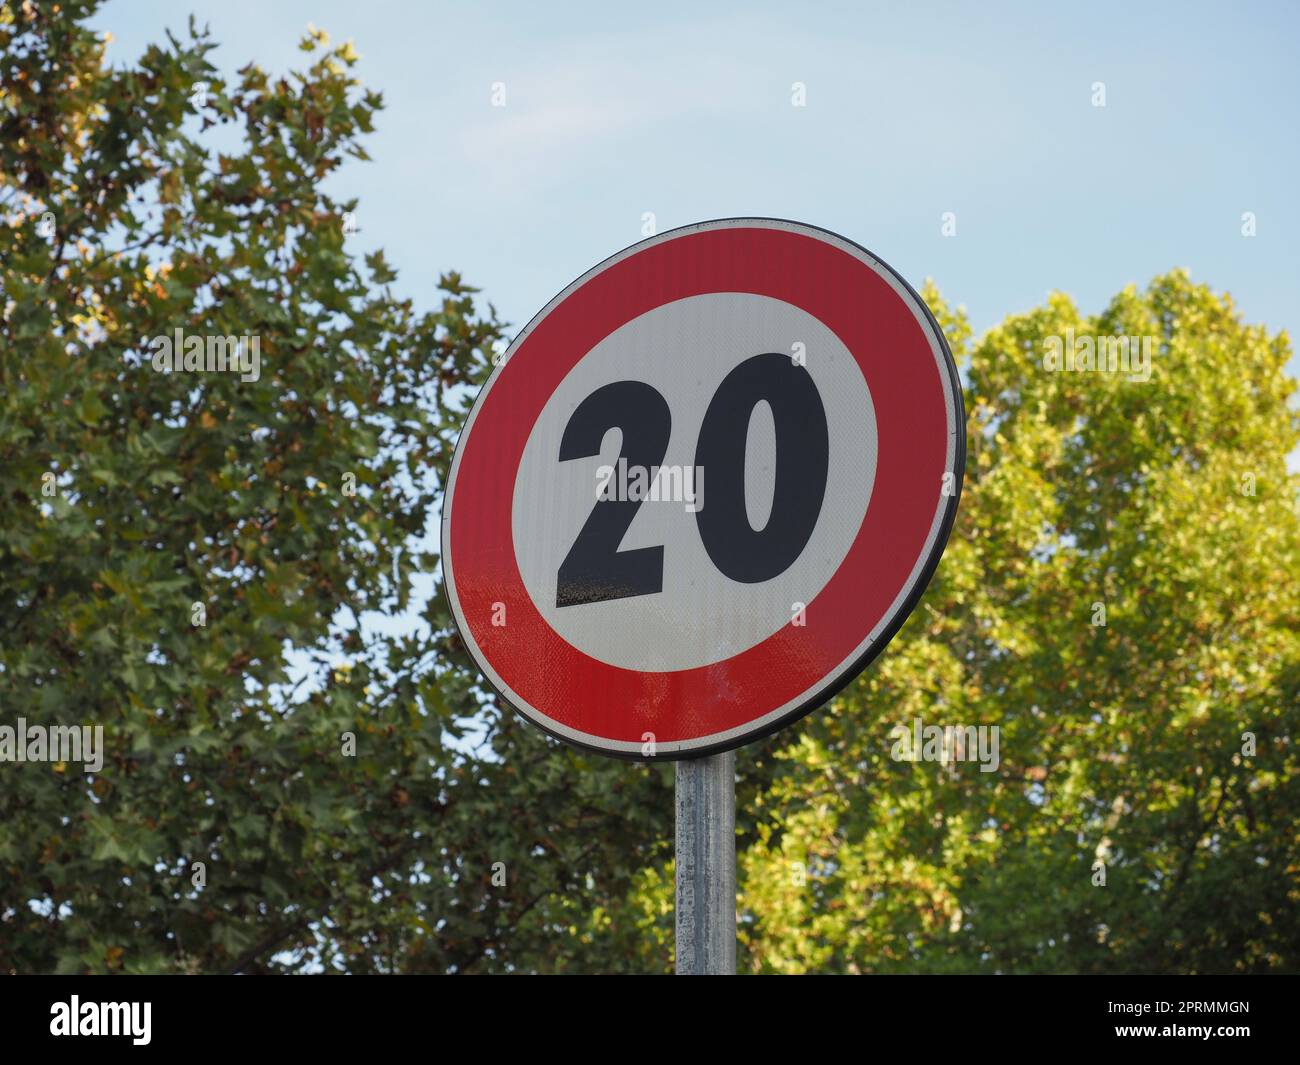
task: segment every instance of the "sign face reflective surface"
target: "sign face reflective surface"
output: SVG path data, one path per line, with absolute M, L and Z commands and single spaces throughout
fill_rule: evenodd
M 442 532 L 445 585 L 460 634 L 483 672 L 510 705 L 547 731 L 579 746 L 633 759 L 694 757 L 739 746 L 812 711 L 859 672 L 887 643 L 920 597 L 942 552 L 956 509 L 964 463 L 964 415 L 957 373 L 940 330 L 918 296 L 884 263 L 852 242 L 815 227 L 771 219 L 726 219 L 666 232 L 618 253 L 565 288 L 517 337 L 481 390 L 458 442 L 444 501 Z

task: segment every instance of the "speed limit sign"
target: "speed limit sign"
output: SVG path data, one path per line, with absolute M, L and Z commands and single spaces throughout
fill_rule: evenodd
M 456 448 L 442 510 L 444 582 L 460 635 L 484 674 L 510 705 L 547 732 L 584 748 L 633 759 L 695 757 L 739 746 L 784 726 L 825 702 L 879 653 L 917 602 L 935 569 L 953 521 L 964 468 L 964 414 L 958 376 L 941 331 L 921 299 L 888 265 L 847 239 L 815 227 L 783 220 L 742 218 L 705 222 L 650 237 L 595 266 L 556 296 L 512 342 L 477 398 Z

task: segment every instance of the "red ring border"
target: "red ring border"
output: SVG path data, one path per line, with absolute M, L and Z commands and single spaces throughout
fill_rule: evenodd
M 639 745 L 647 732 L 670 758 L 696 753 L 700 741 L 756 722 L 821 685 L 851 677 L 888 639 L 883 630 L 866 658 L 847 671 L 840 667 L 882 622 L 901 624 L 912 603 L 886 616 L 920 560 L 939 509 L 944 472 L 954 472 L 959 486 L 965 441 L 959 438 L 957 470 L 946 469 L 949 430 L 946 389 L 952 390 L 958 429 L 963 423 L 960 388 L 942 335 L 919 297 L 897 279 L 923 312 L 950 370 L 942 375 L 928 337 L 911 305 L 869 264 L 799 223 L 721 220 L 668 233 L 627 250 L 582 277 L 528 325 L 478 398 L 461 438 L 447 491 L 444 554 L 448 591 L 473 639 L 466 641 L 489 676 L 499 677 L 508 700 L 544 728 L 549 724 L 581 734 L 582 740 L 550 728 L 568 741 L 627 758 L 633 752 L 603 744 Z M 653 308 L 691 296 L 720 291 L 753 293 L 795 304 L 830 327 L 853 355 L 867 380 L 876 410 L 878 441 L 876 478 L 866 517 L 840 568 L 807 608 L 804 627 L 788 626 L 730 659 L 682 671 L 643 673 L 600 662 L 568 644 L 546 623 L 523 586 L 514 555 L 512 513 L 515 476 L 534 421 L 567 373 L 606 335 Z M 957 499 L 954 490 L 944 528 L 932 551 L 931 571 L 941 552 Z M 495 604 L 505 604 L 508 627 L 491 625 Z M 755 737 L 745 731 L 712 749 L 735 747 Z M 930 574 L 925 572 L 913 590 L 915 602 Z M 864 252 L 884 272 L 890 268 Z

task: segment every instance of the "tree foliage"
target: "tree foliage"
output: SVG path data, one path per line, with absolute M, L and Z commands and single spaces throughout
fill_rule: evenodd
M 742 861 L 749 965 L 756 971 L 1239 972 L 1300 968 L 1300 786 L 1295 743 L 1300 720 L 1300 531 L 1296 479 L 1285 461 L 1298 442 L 1287 338 L 1242 323 L 1230 300 L 1174 270 L 1140 292 L 1130 285 L 1091 319 L 1063 295 L 1006 320 L 973 345 L 965 321 L 927 291 L 966 370 L 970 458 L 957 526 L 934 583 L 886 656 L 779 754 L 783 770 L 762 801 L 768 811 Z M 894 760 L 889 729 L 918 718 L 928 723 L 1000 726 L 1000 769 Z M 1066 337 L 1074 335 L 1153 337 L 1151 380 L 1116 373 L 1050 372 L 1043 367 L 1048 337 Z M 789 872 L 795 861 L 809 870 L 801 888 Z
M 437 568 L 429 546 L 438 484 L 463 414 L 465 386 L 481 378 L 500 327 L 455 273 L 443 276 L 435 309 L 421 313 L 391 290 L 395 277 L 379 252 L 359 260 L 347 249 L 346 216 L 357 204 L 333 201 L 321 185 L 347 158 L 360 159 L 381 99 L 354 83 L 351 46 L 331 47 L 319 32 L 303 40 L 307 69 L 279 79 L 250 64 L 228 85 L 208 59 L 213 43 L 193 27 L 122 70 L 104 64 L 104 42 L 83 26 L 93 4 L 0 7 L 0 240 L 4 293 L 0 338 L 0 603 L 0 710 L 5 724 L 103 726 L 107 759 L 97 775 L 72 765 L 0 764 L 0 969 L 28 971 L 246 971 L 321 966 L 357 971 L 480 967 L 512 944 L 529 965 L 528 922 L 544 897 L 565 908 L 588 883 L 583 848 L 616 848 L 640 823 L 595 802 L 602 789 L 663 791 L 658 777 L 625 782 L 543 742 L 489 707 L 486 734 L 465 731 L 482 700 L 439 596 L 422 606 L 412 580 Z M 182 334 L 260 337 L 261 374 L 155 372 L 148 341 Z M 365 618 L 414 610 L 417 623 L 376 631 Z M 595 884 L 618 891 L 619 873 L 595 873 Z M 507 871 L 504 887 L 490 883 L 496 862 Z
M 436 572 L 436 501 L 457 432 L 502 326 L 456 273 L 443 275 L 432 310 L 399 295 L 383 253 L 354 254 L 345 217 L 365 208 L 324 191 L 345 160 L 357 160 L 383 102 L 353 78 L 354 52 L 313 31 L 303 42 L 306 69 L 280 78 L 249 64 L 228 84 L 209 59 L 213 43 L 196 27 L 116 69 L 85 22 L 95 3 L 0 4 L 0 724 L 103 725 L 107 758 L 97 774 L 73 764 L 0 763 L 0 971 L 647 971 L 672 965 L 671 767 L 619 764 L 559 746 L 501 709 L 467 660 L 441 595 L 416 578 Z M 956 530 L 932 587 L 887 654 L 829 707 L 739 756 L 741 964 L 754 971 L 1177 971 L 1297 969 L 1300 784 L 1294 739 L 1300 707 L 1300 526 L 1284 456 L 1297 445 L 1285 338 L 1242 323 L 1230 301 L 1174 271 L 1087 318 L 1063 295 L 973 341 L 964 318 L 927 293 L 965 367 L 971 457 Z M 1044 371 L 1043 340 L 1067 331 L 1157 337 L 1152 380 Z M 894 761 L 890 728 L 913 720 L 1001 727 L 1001 770 Z M 175 332 L 261 338 L 261 374 L 156 372 L 148 342 Z

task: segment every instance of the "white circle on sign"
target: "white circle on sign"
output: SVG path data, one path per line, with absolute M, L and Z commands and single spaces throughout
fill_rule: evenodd
M 718 291 L 662 305 L 624 324 L 595 345 L 569 372 L 546 403 L 526 443 L 512 497 L 512 538 L 523 585 L 545 621 L 575 648 L 605 664 L 643 672 L 684 670 L 723 661 L 761 642 L 794 620 L 800 605 L 809 604 L 838 570 L 865 518 L 875 477 L 877 453 L 876 415 L 868 386 L 855 359 L 835 334 L 807 311 L 778 299 L 746 293 Z M 704 414 L 723 379 L 740 363 L 764 353 L 782 353 L 798 359 L 810 375 L 824 406 L 831 449 L 824 503 L 809 540 L 793 563 L 775 578 L 752 584 L 735 581 L 719 571 L 704 548 L 692 507 L 709 507 L 709 469 L 691 473 Z M 661 476 L 660 486 L 684 487 L 670 499 L 643 500 L 619 545 L 620 551 L 663 546 L 663 579 L 661 592 L 559 607 L 556 602 L 558 570 L 597 503 L 601 486 L 623 451 L 621 430 L 607 431 L 598 456 L 559 461 L 561 438 L 577 406 L 597 389 L 622 380 L 646 383 L 661 393 L 672 415 L 671 433 L 661 466 L 682 475 Z M 762 528 L 774 503 L 776 448 L 800 447 L 799 440 L 776 440 L 772 411 L 761 401 L 749 417 L 744 477 L 746 510 L 753 528 Z

